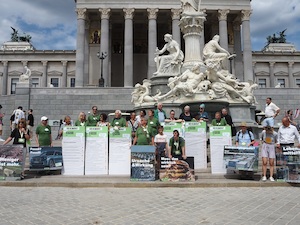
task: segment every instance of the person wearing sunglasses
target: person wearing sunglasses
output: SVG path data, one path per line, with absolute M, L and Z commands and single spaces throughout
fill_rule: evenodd
M 18 122 L 17 127 L 12 131 L 10 136 L 7 138 L 3 144 L 4 145 L 8 143 L 13 139 L 13 144 L 16 145 L 14 144 L 24 145 L 22 146 L 26 147 L 26 141 L 30 139 L 29 131 L 30 130 L 26 129 L 26 123 L 25 119 L 20 119 Z
M 92 113 L 88 116 L 87 121 L 87 126 L 97 126 L 97 124 L 100 120 L 100 113 L 99 115 L 97 106 L 93 106 L 92 109 Z

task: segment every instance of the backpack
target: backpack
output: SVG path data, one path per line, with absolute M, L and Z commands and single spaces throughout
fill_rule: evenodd
M 251 136 L 251 132 L 254 138 L 254 135 L 252 131 L 252 128 L 247 128 L 246 132 L 247 132 L 252 142 L 254 139 L 252 140 Z M 241 133 L 242 133 L 241 130 L 236 133 L 236 137 L 238 138 Z

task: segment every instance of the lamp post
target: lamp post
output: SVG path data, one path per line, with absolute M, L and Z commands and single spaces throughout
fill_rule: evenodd
M 100 55 L 100 52 L 97 52 L 97 56 L 101 61 L 101 76 L 99 80 L 99 87 L 104 87 L 105 79 L 104 81 L 103 74 L 103 60 L 107 57 L 107 53 L 105 52 L 103 53 L 102 51 Z

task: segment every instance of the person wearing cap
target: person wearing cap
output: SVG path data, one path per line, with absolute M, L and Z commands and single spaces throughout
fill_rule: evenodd
M 48 119 L 46 116 L 42 116 L 41 119 L 41 123 L 37 126 L 36 131 L 36 143 L 37 143 L 39 147 L 44 146 L 51 146 L 52 148 L 52 143 L 51 128 L 48 124 Z
M 197 115 L 198 122 L 207 122 L 209 121 L 209 117 L 207 112 L 205 112 L 205 104 L 200 104 L 199 109 L 199 111 Z
M 246 122 L 242 122 L 240 126 L 241 128 L 241 130 L 237 132 L 236 137 L 236 146 L 241 146 L 248 147 L 253 145 L 255 141 L 254 135 L 251 130 L 250 132 L 247 128 L 247 126 Z
M 268 126 L 266 127 L 265 127 L 261 134 L 262 148 L 262 153 L 261 151 L 262 159 L 262 170 L 263 174 L 262 181 L 266 181 L 267 179 L 266 175 L 267 169 L 267 165 L 269 160 L 270 170 L 270 181 L 275 181 L 273 177 L 274 169 L 274 161 L 276 157 L 275 154 L 275 145 L 277 142 L 277 134 L 273 129 L 272 127 Z
M 280 108 L 273 103 L 271 98 L 269 97 L 267 98 L 266 99 L 265 115 L 265 119 L 263 121 L 263 127 L 270 126 L 270 127 L 274 127 L 274 121 L 275 117 L 279 114 L 280 110 Z
M 179 136 L 179 132 L 178 130 L 174 130 L 173 132 L 173 136 L 169 141 L 169 151 L 168 155 L 170 159 L 171 158 L 186 159 L 185 142 L 185 140 L 181 137 Z

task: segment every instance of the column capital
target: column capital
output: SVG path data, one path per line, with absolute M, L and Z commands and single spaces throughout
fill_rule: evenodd
M 288 64 L 289 67 L 291 67 L 295 64 L 294 63 L 293 61 L 289 61 Z
M 64 60 L 66 61 L 61 61 L 61 62 L 63 66 L 67 66 L 68 61 Z
M 218 17 L 219 21 L 225 20 L 226 21 L 227 20 L 227 16 L 230 11 L 229 9 L 222 9 L 224 10 L 219 9 L 218 12 Z
M 49 61 L 41 61 L 43 66 L 47 66 L 48 62 Z
M 27 66 L 28 62 L 29 61 L 21 61 L 23 65 L 24 66 L 22 67 Z
M 159 11 L 158 8 L 147 8 L 148 16 L 149 21 L 151 19 L 152 19 L 156 20 L 157 18 L 157 12 Z
M 242 10 L 241 13 L 241 20 L 244 21 L 249 21 L 250 19 L 250 15 L 252 14 L 252 10 Z
M 85 8 L 77 8 L 76 11 L 77 15 L 77 19 L 81 19 L 85 20 L 86 18 L 86 13 L 87 9 Z
M 99 11 L 101 14 L 101 19 L 109 19 L 110 17 L 111 9 L 109 8 L 100 8 Z
M 182 13 L 182 9 L 171 9 L 171 14 L 172 20 L 176 20 L 177 18 L 179 21 L 180 17 L 181 13 Z
M 124 8 L 123 10 L 124 14 L 124 18 L 127 19 L 133 19 L 135 9 L 133 8 Z
M 8 61 L 2 61 L 2 63 L 4 67 L 8 66 Z
M 269 62 L 270 67 L 274 67 L 274 66 L 276 62 Z

